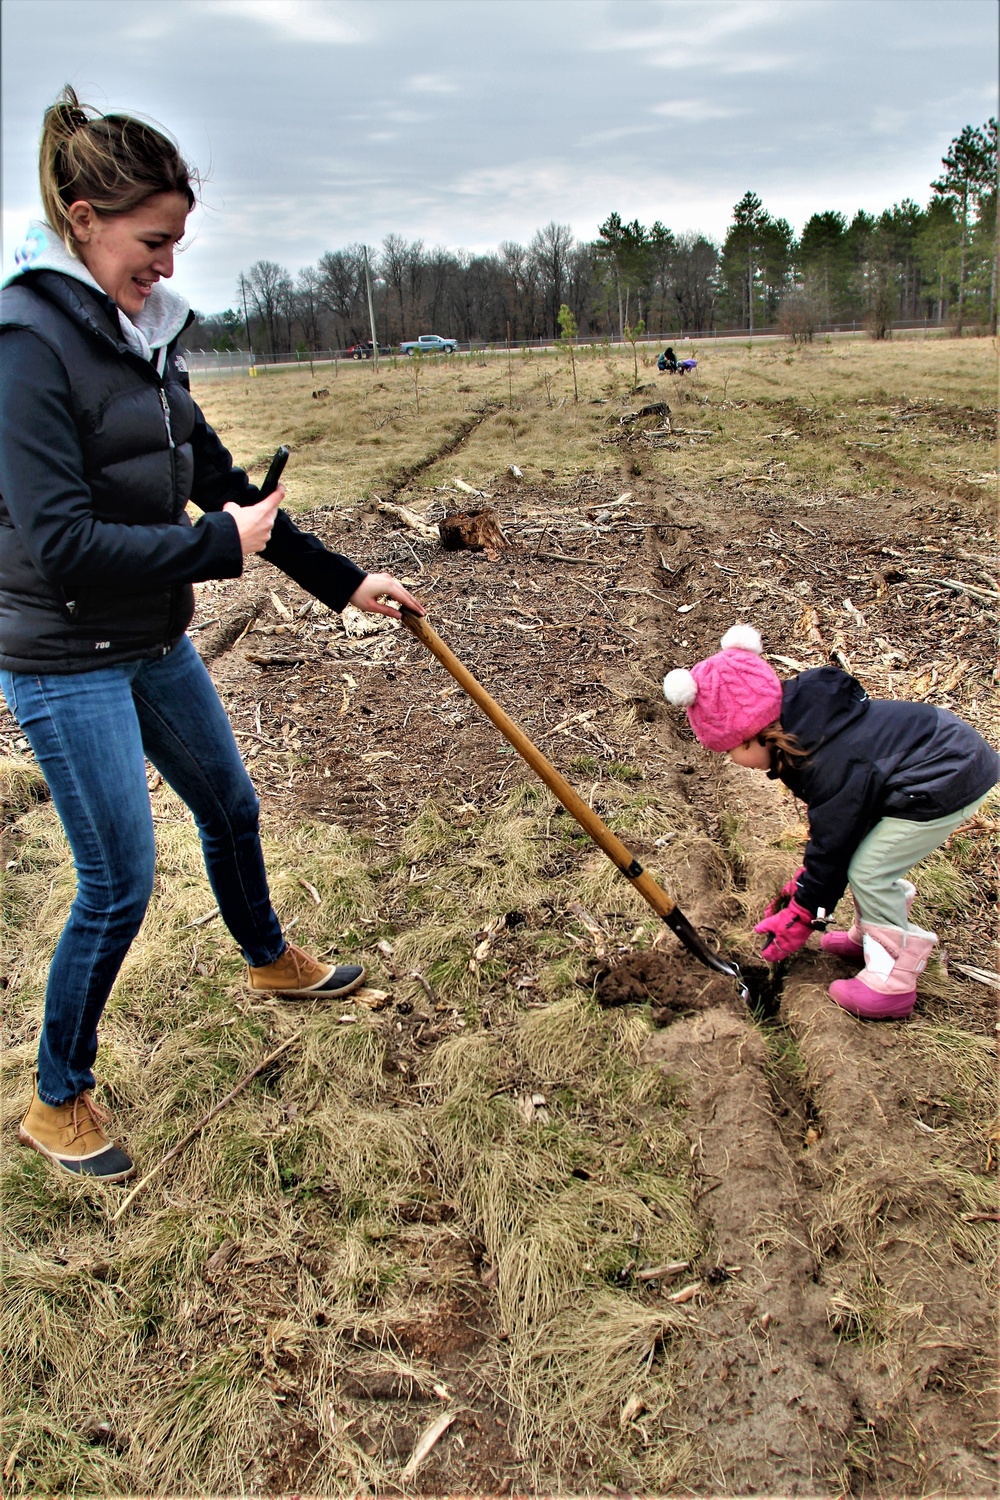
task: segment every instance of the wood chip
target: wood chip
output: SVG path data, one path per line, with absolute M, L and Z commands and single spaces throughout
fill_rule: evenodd
M 567 911 L 579 921 L 592 939 L 597 957 L 601 958 L 605 957 L 607 949 L 607 934 L 597 921 L 577 902 L 570 902 L 567 906 Z
M 427 1427 L 419 1439 L 409 1459 L 399 1475 L 402 1482 L 408 1482 L 413 1479 L 420 1465 L 430 1453 L 435 1445 L 457 1418 L 458 1412 L 446 1412 Z
M 622 1431 L 638 1418 L 646 1409 L 646 1404 L 641 1397 L 633 1394 L 626 1403 L 622 1410 L 620 1418 L 620 1427 Z
M 239 1247 L 237 1242 L 226 1238 L 207 1260 L 205 1268 L 206 1279 L 211 1280 L 215 1277 L 225 1268 L 236 1253 Z
M 379 1011 L 385 1009 L 392 999 L 391 993 L 380 989 L 365 986 L 354 992 L 351 996 L 353 1002 L 364 1006 L 374 1011 Z
M 702 1289 L 703 1284 L 700 1280 L 689 1284 L 675 1292 L 667 1295 L 666 1300 L 672 1303 L 678 1304 L 685 1303 L 693 1299 Z

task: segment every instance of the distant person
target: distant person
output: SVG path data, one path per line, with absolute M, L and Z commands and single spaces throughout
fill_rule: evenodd
M 694 736 L 708 749 L 729 755 L 734 762 L 781 780 L 808 807 L 809 835 L 802 866 L 754 929 L 769 938 L 761 957 L 773 963 L 803 948 L 814 930 L 824 928 L 849 883 L 856 913 L 849 932 L 823 933 L 821 948 L 837 957 L 864 965 L 855 978 L 835 980 L 828 989 L 836 1003 L 859 1019 L 903 1019 L 914 1010 L 917 979 L 939 939 L 909 920 L 916 889 L 904 876 L 972 816 L 1000 775 L 998 753 L 969 725 L 946 710 L 923 703 L 871 700 L 857 680 L 832 665 L 805 671 L 783 683 L 762 657 L 761 637 L 751 626 L 737 625 L 723 637 L 721 651 L 691 668 L 669 671 L 662 684 L 668 702 L 685 707 Z
M 657 364 L 660 371 L 673 374 L 678 372 L 678 362 L 672 347 L 667 347 L 658 360 Z
M 192 809 L 219 912 L 248 964 L 249 988 L 281 997 L 330 998 L 350 993 L 364 980 L 361 966 L 324 962 L 286 941 L 270 900 L 258 830 L 259 804 L 219 697 L 185 630 L 194 612 L 193 582 L 240 576 L 247 556 L 259 552 L 327 606 L 399 616 L 383 596 L 423 613 L 418 601 L 389 573 L 368 573 L 297 528 L 280 508 L 284 488 L 263 500 L 194 404 L 176 343 L 192 316 L 186 303 L 162 283 L 173 275 L 175 250 L 195 201 L 191 174 L 171 140 L 139 119 L 90 111 L 68 87 L 45 115 L 40 153 L 41 194 L 47 221 L 33 226 L 0 298 L 0 689 L 37 757 L 73 853 L 77 892 L 50 966 L 33 1096 L 19 1138 L 68 1172 L 112 1182 L 131 1176 L 135 1165 L 107 1133 L 108 1116 L 93 1098 L 98 1022 L 151 895 L 155 852 L 144 756 Z M 206 514 L 193 526 L 185 510 L 190 499 Z

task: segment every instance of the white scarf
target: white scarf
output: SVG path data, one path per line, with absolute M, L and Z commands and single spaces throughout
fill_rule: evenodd
M 134 322 L 119 308 L 117 314 L 123 339 L 129 348 L 146 361 L 153 360 L 155 353 L 158 371 L 162 374 L 168 344 L 179 334 L 187 319 L 190 305 L 178 294 L 158 281 Z M 70 254 L 61 238 L 47 223 L 35 222 L 30 225 L 24 242 L 15 253 L 15 270 L 2 285 L 11 285 L 24 271 L 49 269 L 70 277 L 106 295 L 82 262 Z

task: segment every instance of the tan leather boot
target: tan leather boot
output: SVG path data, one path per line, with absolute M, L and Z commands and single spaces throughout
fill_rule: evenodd
M 365 976 L 365 970 L 359 965 L 331 966 L 318 961 L 293 944 L 288 944 L 284 952 L 274 963 L 264 966 L 248 968 L 248 984 L 250 989 L 257 992 L 266 992 L 287 998 L 333 998 L 349 994 L 360 986 Z
M 30 1106 L 19 1127 L 19 1140 L 37 1151 L 68 1172 L 109 1183 L 122 1181 L 133 1176 L 136 1170 L 134 1163 L 107 1135 L 103 1127 L 109 1123 L 110 1115 L 96 1103 L 90 1091 L 82 1093 L 75 1098 L 57 1106 L 48 1105 L 38 1098 L 36 1079 Z

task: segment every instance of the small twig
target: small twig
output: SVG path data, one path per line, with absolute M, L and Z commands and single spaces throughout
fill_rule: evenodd
M 964 964 L 951 959 L 950 966 L 969 978 L 993 988 L 1000 989 L 1000 975 L 997 971 Z
M 941 586 L 959 594 L 966 593 L 978 600 L 982 600 L 994 603 L 1000 599 L 1000 594 L 995 590 L 988 590 L 955 579 L 942 579 L 937 581 Z
M 222 1109 L 232 1102 L 243 1089 L 299 1039 L 298 1034 L 288 1039 L 245 1075 L 227 1095 L 204 1114 L 201 1118 L 139 1181 L 112 1216 L 112 1222 L 117 1221 L 136 1198 L 162 1169 L 189 1144 Z
M 425 992 L 430 1002 L 436 1006 L 438 1002 L 437 997 L 433 989 L 421 971 L 415 970 L 411 972 L 411 977 L 417 980 Z
M 233 730 L 236 737 L 256 738 L 266 745 L 276 748 L 283 748 L 278 742 L 263 735 L 259 730 L 253 731 L 249 731 Z
M 425 571 L 423 563 L 413 547 L 406 537 L 400 533 L 397 533 L 398 538 L 408 549 L 416 562 L 418 570 L 421 574 Z
M 663 1264 L 636 1272 L 635 1279 L 643 1282 L 648 1281 L 672 1278 L 690 1267 L 691 1261 L 676 1261 Z
M 538 551 L 534 555 L 544 560 L 574 564 L 581 564 L 599 567 L 607 567 L 607 562 L 603 559 L 595 559 L 584 557 L 574 557 L 562 554 Z
M 217 908 L 212 911 L 183 925 L 179 930 L 182 931 L 202 926 L 213 920 L 221 914 Z

